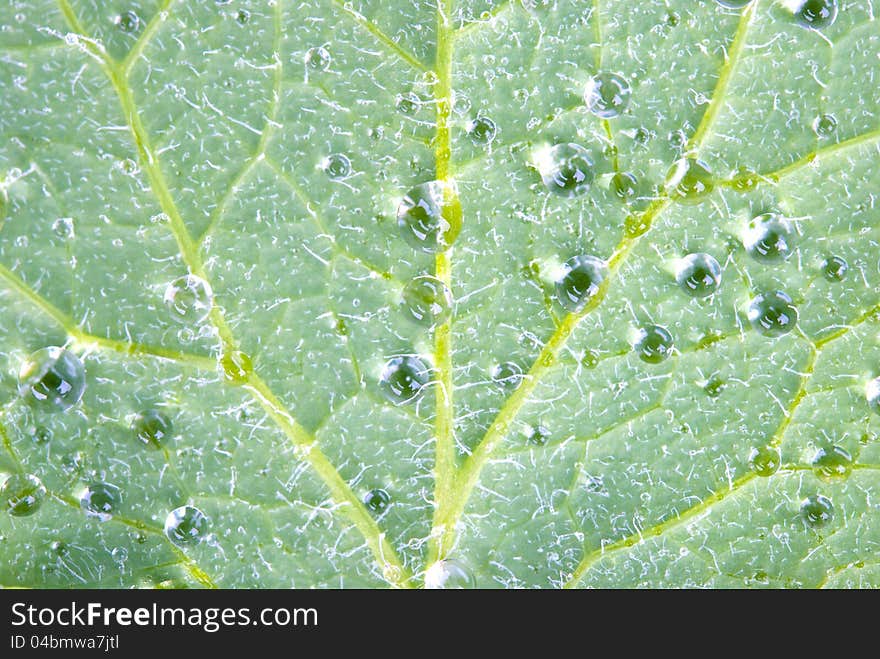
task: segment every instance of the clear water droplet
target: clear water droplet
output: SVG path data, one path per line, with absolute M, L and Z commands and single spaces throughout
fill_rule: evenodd
M 841 256 L 831 255 L 822 263 L 822 269 L 825 279 L 831 282 L 840 282 L 845 278 L 849 270 L 848 262 Z
M 52 226 L 53 231 L 57 236 L 66 240 L 72 239 L 74 236 L 74 223 L 73 218 L 66 217 L 64 218 L 59 218 L 55 220 Z
M 639 330 L 639 335 L 634 345 L 634 349 L 642 361 L 652 364 L 658 364 L 664 361 L 671 355 L 674 348 L 674 340 L 672 335 L 666 328 L 656 325 L 649 325 Z
M 445 559 L 436 562 L 428 568 L 425 574 L 425 589 L 469 589 L 475 587 L 475 581 L 473 575 L 463 562 L 453 559 Z
M 174 280 L 167 286 L 164 295 L 164 301 L 167 307 L 171 312 L 173 318 L 179 322 L 197 324 L 203 322 L 209 315 L 213 305 L 213 293 L 209 284 L 203 278 L 190 274 Z
M 836 117 L 832 114 L 824 114 L 818 117 L 817 117 L 813 124 L 813 129 L 817 136 L 824 138 L 830 137 L 836 131 L 838 124 Z
M 614 175 L 611 180 L 611 189 L 618 198 L 622 200 L 626 200 L 632 198 L 636 193 L 637 180 L 635 176 L 628 172 L 619 172 Z
M 794 232 L 790 222 L 779 214 L 773 213 L 765 213 L 752 218 L 743 236 L 743 245 L 750 256 L 759 261 L 766 262 L 772 262 L 784 260 L 791 254 Z
M 853 462 L 853 458 L 842 446 L 834 446 L 821 448 L 817 451 L 812 463 L 814 469 L 814 473 L 821 479 L 827 482 L 843 479 L 849 476 L 852 470 Z
M 236 20 L 239 24 L 243 25 L 248 23 L 250 19 L 250 12 L 244 9 L 239 9 L 236 15 Z
M 825 525 L 833 519 L 834 508 L 831 500 L 823 495 L 811 495 L 802 502 L 801 509 L 802 518 L 812 527 L 820 527 Z
M 117 24 L 120 30 L 126 33 L 132 33 L 138 30 L 140 24 L 140 20 L 137 14 L 132 11 L 126 11 L 119 16 L 117 20 Z
M 330 66 L 332 58 L 328 50 L 324 46 L 310 48 L 305 55 L 305 63 L 308 68 L 313 71 L 320 72 L 328 70 Z
M 574 197 L 584 194 L 589 188 L 594 178 L 593 162 L 587 150 L 579 145 L 572 143 L 556 144 L 537 158 L 536 163 L 543 182 L 549 191 L 564 197 Z
M 366 507 L 374 513 L 378 513 L 383 511 L 391 504 L 391 496 L 385 489 L 377 488 L 369 491 L 364 497 L 363 501 Z
M 415 92 L 407 92 L 403 94 L 400 94 L 396 97 L 395 106 L 398 111 L 406 115 L 413 115 L 423 102 Z
M 0 486 L 0 500 L 4 501 L 7 512 L 12 516 L 21 517 L 32 515 L 40 508 L 47 492 L 41 480 L 36 475 L 15 473 L 8 477 Z
M 398 226 L 402 236 L 407 243 L 419 250 L 430 253 L 447 251 L 458 235 L 461 227 L 461 208 L 457 187 L 451 182 L 436 180 L 413 187 L 400 204 L 397 212 Z
M 813 29 L 822 29 L 831 25 L 836 19 L 838 11 L 838 0 L 805 0 L 798 9 L 796 14 L 798 21 L 802 26 Z
M 696 203 L 714 190 L 714 178 L 707 164 L 700 160 L 687 156 L 676 161 L 669 170 L 667 174 L 665 186 L 668 195 L 686 203 Z
M 426 275 L 416 277 L 409 281 L 403 289 L 401 304 L 406 311 L 408 317 L 422 325 L 430 327 L 444 322 L 450 315 L 453 303 L 452 294 L 446 285 L 438 278 Z
M 542 446 L 546 444 L 551 434 L 550 430 L 545 426 L 540 424 L 536 426 L 531 426 L 526 429 L 526 438 L 528 442 L 537 446 Z
M 339 180 L 347 178 L 351 174 L 352 168 L 350 160 L 345 154 L 334 153 L 324 158 L 320 165 L 322 169 L 328 177 L 334 180 Z
M 590 298 L 594 296 L 598 291 L 607 274 L 607 266 L 604 261 L 596 257 L 587 255 L 579 255 L 566 260 L 555 286 L 557 297 L 561 305 L 570 311 L 574 312 L 582 310 Z
M 727 383 L 721 378 L 713 375 L 706 383 L 703 388 L 704 392 L 711 398 L 716 398 L 720 396 L 723 391 L 727 388 Z
M 466 129 L 470 138 L 474 143 L 479 145 L 491 143 L 495 139 L 497 132 L 497 124 L 491 119 L 485 116 L 481 116 L 468 123 Z
M 408 355 L 394 357 L 387 362 L 379 381 L 380 386 L 386 398 L 393 403 L 397 405 L 414 402 L 421 397 L 430 379 L 430 374 L 429 370 L 422 360 L 417 357 Z
M 157 409 L 147 409 L 138 414 L 132 422 L 132 429 L 135 435 L 136 439 L 148 447 L 157 449 L 163 447 L 171 435 L 173 428 L 172 422 L 167 416 Z
M 714 257 L 706 253 L 692 253 L 679 260 L 676 272 L 676 280 L 679 286 L 690 296 L 700 298 L 708 296 L 717 291 L 720 285 L 722 276 L 721 266 Z
M 220 360 L 220 367 L 224 377 L 225 381 L 231 384 L 243 384 L 247 382 L 253 371 L 253 365 L 250 356 L 245 352 L 238 350 L 231 350 L 224 353 Z
M 628 106 L 631 98 L 632 90 L 627 80 L 617 73 L 604 72 L 595 76 L 587 82 L 584 93 L 584 101 L 589 111 L 601 118 L 606 119 L 614 118 L 620 115 Z
M 164 526 L 164 531 L 167 537 L 175 544 L 191 544 L 199 542 L 208 531 L 209 519 L 200 509 L 190 505 L 186 505 L 174 509 L 167 515 Z
M 507 388 L 512 388 L 518 386 L 523 377 L 523 370 L 521 366 L 515 362 L 509 361 L 495 365 L 492 370 L 491 375 L 493 382 Z
M 27 400 L 47 409 L 66 410 L 77 404 L 81 399 L 86 388 L 86 376 L 84 364 L 75 354 L 61 347 L 47 347 L 37 351 L 24 361 L 19 373 L 20 393 Z
M 50 442 L 54 434 L 52 430 L 44 426 L 36 426 L 31 433 L 33 441 L 38 444 L 44 444 Z
M 753 449 L 749 457 L 749 467 L 755 474 L 761 477 L 768 477 L 774 474 L 779 468 L 781 461 L 779 450 L 768 446 L 763 446 Z
M 108 521 L 119 508 L 122 502 L 122 494 L 120 490 L 117 486 L 103 482 L 91 483 L 83 493 L 80 498 L 80 503 L 81 507 L 86 514 L 97 518 L 101 521 Z
M 772 292 L 759 294 L 750 302 L 747 313 L 748 318 L 753 328 L 763 335 L 770 337 L 782 336 L 795 328 L 798 320 L 798 312 L 791 299 L 787 294 L 781 291 Z

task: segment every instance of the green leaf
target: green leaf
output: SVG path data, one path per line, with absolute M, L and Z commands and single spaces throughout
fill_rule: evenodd
M 2 400 L 0 583 L 5 586 L 346 587 L 469 585 L 487 587 L 776 586 L 880 587 L 880 262 L 880 121 L 878 0 L 716 2 L 712 0 L 337 1 L 15 0 L 0 32 L 0 393 Z M 405 221 L 440 222 L 441 233 L 401 235 L 397 213 L 411 207 Z M 813 10 L 835 7 L 832 22 Z

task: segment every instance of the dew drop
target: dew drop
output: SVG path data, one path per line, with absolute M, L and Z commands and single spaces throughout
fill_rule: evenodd
M 80 498 L 80 503 L 81 507 L 86 514 L 97 518 L 101 521 L 108 521 L 118 509 L 122 502 L 122 495 L 120 490 L 117 486 L 103 482 L 97 482 L 90 485 L 83 493 Z
M 416 277 L 409 281 L 403 289 L 401 304 L 407 313 L 408 317 L 422 325 L 430 327 L 442 323 L 449 317 L 453 302 L 451 293 L 447 286 L 438 278 L 426 275 Z
M 536 159 L 536 164 L 544 184 L 549 191 L 564 197 L 574 197 L 584 194 L 589 188 L 594 178 L 593 162 L 585 148 L 573 143 L 563 143 L 554 146 L 539 154 Z
M 753 328 L 763 335 L 770 337 L 776 337 L 786 334 L 796 327 L 798 319 L 798 312 L 791 299 L 787 294 L 781 291 L 758 294 L 750 303 L 747 313 L 748 318 Z
M 225 381 L 231 384 L 243 384 L 247 382 L 253 370 L 252 360 L 248 354 L 239 350 L 230 350 L 222 355 L 220 361 L 220 365 Z
M 763 446 L 753 449 L 749 457 L 749 467 L 755 474 L 761 477 L 768 477 L 774 474 L 779 468 L 781 461 L 778 449 L 767 446 Z
M 8 513 L 13 516 L 22 517 L 34 514 L 41 506 L 47 491 L 41 480 L 37 476 L 29 474 L 13 474 L 0 485 L 0 498 L 4 501 Z
M 744 7 L 749 4 L 753 0 L 715 0 L 720 5 L 729 8 L 735 9 L 739 9 Z
M 67 410 L 79 402 L 86 388 L 86 377 L 84 364 L 75 354 L 61 347 L 47 347 L 37 351 L 24 361 L 19 373 L 20 392 L 23 397 L 45 408 L 59 410 Z
M 34 442 L 38 444 L 45 444 L 52 440 L 53 434 L 52 430 L 44 426 L 38 426 L 33 429 L 31 434 Z
M 531 426 L 526 429 L 526 437 L 529 443 L 539 446 L 545 445 L 551 434 L 550 430 L 546 426 L 540 425 L 535 426 Z
M 523 377 L 523 370 L 521 366 L 515 362 L 509 361 L 496 365 L 492 370 L 491 375 L 493 382 L 502 386 L 510 388 L 515 387 L 519 384 Z
M 406 355 L 394 357 L 387 362 L 379 381 L 380 386 L 386 398 L 393 403 L 397 405 L 416 401 L 422 394 L 429 381 L 430 376 L 429 369 L 420 359 L 414 356 Z
M 822 269 L 825 279 L 831 282 L 840 282 L 845 278 L 848 272 L 849 268 L 848 262 L 844 258 L 840 256 L 833 255 L 826 258 L 822 265 Z
M 754 259 L 764 262 L 771 262 L 783 260 L 790 255 L 793 241 L 793 230 L 789 221 L 776 213 L 765 213 L 755 217 L 750 221 L 743 237 L 743 243 L 746 250 Z
M 476 144 L 489 144 L 495 139 L 497 132 L 497 127 L 495 122 L 491 119 L 487 117 L 481 116 L 468 123 L 466 129 L 471 140 Z
M 197 324 L 202 322 L 209 316 L 213 303 L 213 293 L 209 284 L 203 278 L 190 274 L 174 280 L 167 286 L 164 295 L 164 301 L 174 319 L 180 322 Z
M 378 513 L 384 511 L 389 505 L 391 501 L 391 496 L 385 489 L 377 488 L 369 491 L 364 497 L 363 501 L 366 507 L 374 513 Z
M 836 19 L 838 11 L 838 4 L 837 0 L 805 0 L 800 5 L 796 15 L 799 23 L 805 27 L 813 29 L 822 29 L 831 25 Z
M 595 368 L 598 364 L 600 360 L 599 355 L 596 351 L 590 350 L 586 350 L 580 360 L 580 363 L 584 368 L 591 369 Z
M 305 55 L 305 63 L 309 70 L 322 72 L 329 69 L 331 62 L 331 56 L 328 50 L 322 46 L 310 48 Z
M 236 20 L 239 24 L 243 25 L 249 22 L 250 18 L 250 12 L 244 9 L 240 9 L 236 15 Z
M 155 409 L 147 409 L 138 414 L 132 422 L 132 429 L 138 441 L 151 448 L 161 448 L 168 441 L 173 429 L 172 423 L 168 417 L 160 411 Z
M 633 238 L 643 235 L 649 230 L 651 225 L 648 217 L 643 213 L 635 213 L 627 216 L 624 221 L 624 229 L 625 233 L 628 237 Z
M 460 561 L 453 559 L 446 559 L 435 562 L 425 573 L 425 589 L 468 589 L 475 587 L 475 580 L 469 569 Z
M 445 252 L 457 237 L 461 227 L 461 208 L 457 188 L 454 183 L 436 180 L 413 187 L 400 204 L 397 212 L 398 226 L 402 236 L 407 243 L 419 250 L 430 253 Z
M 67 218 L 59 218 L 54 221 L 52 227 L 54 233 L 59 237 L 68 240 L 74 238 L 74 225 L 73 218 L 65 217 Z
M 671 355 L 674 348 L 674 340 L 672 335 L 666 328 L 656 325 L 650 325 L 639 330 L 639 335 L 635 343 L 634 348 L 642 361 L 652 364 L 658 364 L 664 361 Z
M 836 131 L 838 124 L 836 117 L 832 114 L 824 114 L 818 117 L 817 117 L 813 124 L 813 129 L 817 136 L 824 138 L 830 137 Z
M 564 264 L 560 275 L 556 282 L 555 286 L 557 297 L 561 305 L 572 312 L 580 311 L 585 306 L 589 299 L 597 293 L 607 273 L 607 266 L 602 260 L 596 257 L 587 255 L 580 255 L 571 258 Z
M 133 33 L 138 29 L 140 22 L 138 15 L 132 11 L 126 11 L 119 16 L 117 20 L 117 24 L 120 30 L 126 33 Z
M 352 170 L 350 159 L 345 154 L 334 153 L 323 159 L 320 165 L 321 169 L 326 173 L 328 177 L 334 180 L 344 179 L 350 175 Z
M 399 94 L 396 98 L 395 105 L 396 109 L 403 114 L 408 115 L 414 114 L 422 102 L 422 101 L 416 93 L 412 92 L 408 92 L 403 94 Z
M 679 286 L 690 296 L 700 298 L 708 296 L 717 291 L 720 285 L 722 276 L 721 266 L 714 257 L 706 253 L 692 253 L 679 260 L 676 272 L 676 280 Z
M 592 113 L 601 118 L 606 119 L 617 117 L 628 107 L 632 91 L 628 81 L 618 74 L 607 72 L 598 74 L 587 82 L 584 93 L 584 101 L 587 107 Z
M 628 200 L 636 194 L 637 179 L 634 175 L 628 172 L 619 172 L 614 175 L 611 180 L 611 189 L 618 198 L 622 200 Z
M 668 195 L 686 203 L 699 201 L 703 197 L 709 194 L 714 188 L 714 180 L 711 171 L 703 161 L 687 156 L 676 161 L 669 170 L 667 174 L 665 186 Z
M 832 446 L 827 448 L 821 448 L 817 451 L 812 463 L 816 476 L 827 482 L 847 478 L 852 471 L 853 461 L 852 456 L 843 447 L 837 446 Z
M 203 512 L 194 506 L 186 505 L 172 510 L 165 519 L 164 530 L 167 537 L 175 544 L 192 544 L 200 541 L 207 531 L 209 526 L 209 520 Z
M 804 520 L 812 527 L 820 527 L 825 525 L 832 519 L 834 512 L 834 508 L 830 499 L 822 495 L 813 495 L 808 497 L 802 502 L 801 509 L 801 514 Z
M 720 396 L 723 391 L 727 387 L 727 383 L 721 378 L 713 375 L 706 383 L 703 388 L 703 389 L 708 396 L 712 398 L 716 398 Z

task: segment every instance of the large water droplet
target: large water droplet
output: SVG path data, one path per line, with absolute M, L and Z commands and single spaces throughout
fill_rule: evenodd
M 634 345 L 634 349 L 642 360 L 648 363 L 654 364 L 658 364 L 666 360 L 672 353 L 674 346 L 674 340 L 672 335 L 666 328 L 656 325 L 650 325 L 643 328 L 639 331 L 639 335 Z
M 197 324 L 202 322 L 209 316 L 213 303 L 213 293 L 209 284 L 203 278 L 190 274 L 174 280 L 165 288 L 164 301 L 174 319 L 182 323 L 188 323 Z
M 80 505 L 87 515 L 96 517 L 101 521 L 108 521 L 118 509 L 122 502 L 122 495 L 120 490 L 117 486 L 103 482 L 97 482 L 90 485 L 83 493 L 80 498 Z
M 320 165 L 324 172 L 333 180 L 340 180 L 349 176 L 352 170 L 349 158 L 345 154 L 334 153 L 323 159 Z
M 394 357 L 387 362 L 379 381 L 380 386 L 387 399 L 397 405 L 415 401 L 421 396 L 430 379 L 430 372 L 426 365 L 417 357 L 408 355 Z
M 446 251 L 452 244 L 461 229 L 461 207 L 456 185 L 450 182 L 436 180 L 421 184 L 410 190 L 399 206 L 397 214 L 399 229 L 403 238 L 412 246 L 424 252 L 433 253 Z
M 757 260 L 764 262 L 771 262 L 785 259 L 790 255 L 793 241 L 793 230 L 789 221 L 776 213 L 764 213 L 753 218 L 750 222 L 743 237 L 743 244 L 749 254 Z
M 544 185 L 553 193 L 566 197 L 572 197 L 584 194 L 589 188 L 594 178 L 593 162 L 585 148 L 573 143 L 563 143 L 554 146 L 536 156 L 536 164 Z
M 331 56 L 328 50 L 324 46 L 314 47 L 308 50 L 305 56 L 305 63 L 308 68 L 313 71 L 326 71 L 329 67 L 331 63 Z
M 468 123 L 467 128 L 467 132 L 471 140 L 476 144 L 486 144 L 490 143 L 495 139 L 497 132 L 497 126 L 493 120 L 485 116 L 481 116 Z
M 32 515 L 39 509 L 45 497 L 47 491 L 40 479 L 34 475 L 28 474 L 13 474 L 0 485 L 0 497 L 10 515 L 21 517 Z
M 443 322 L 449 317 L 453 302 L 451 293 L 447 286 L 438 278 L 426 275 L 413 278 L 403 289 L 401 304 L 408 313 L 408 317 L 423 325 L 430 327 Z
M 810 526 L 819 527 L 826 525 L 833 518 L 834 508 L 830 499 L 822 495 L 811 495 L 802 502 L 801 509 L 801 514 L 803 518 Z
M 383 512 L 389 505 L 391 501 L 391 496 L 386 490 L 379 488 L 368 491 L 363 500 L 368 509 L 375 513 Z
M 626 109 L 630 101 L 632 90 L 626 79 L 615 73 L 599 73 L 587 82 L 584 94 L 584 100 L 588 109 L 598 117 L 608 119 L 616 117 Z
M 47 347 L 34 352 L 22 365 L 19 374 L 20 394 L 28 400 L 48 409 L 66 410 L 80 402 L 86 387 L 85 368 L 82 361 L 75 354 L 61 347 Z
M 776 337 L 786 334 L 795 328 L 798 320 L 798 312 L 791 299 L 787 294 L 781 291 L 758 294 L 750 303 L 747 313 L 748 318 L 753 328 L 765 336 Z
M 821 29 L 829 26 L 835 21 L 838 11 L 838 4 L 837 0 L 804 0 L 797 10 L 796 15 L 799 23 L 806 27 L 814 29 Z
M 469 569 L 460 561 L 453 559 L 444 559 L 434 563 L 425 573 L 425 589 L 468 589 L 475 587 L 475 580 Z
M 703 161 L 690 157 L 678 159 L 668 171 L 665 186 L 668 195 L 687 203 L 696 202 L 711 192 L 714 188 L 714 179 L 709 167 Z
M 164 532 L 169 539 L 176 544 L 191 544 L 200 541 L 207 532 L 209 525 L 209 519 L 202 511 L 192 505 L 185 505 L 172 510 L 165 519 Z
M 840 282 L 845 278 L 849 268 L 848 262 L 843 257 L 834 255 L 829 257 L 823 262 L 822 267 L 823 274 L 826 279 L 831 282 Z
M 851 455 L 842 446 L 833 446 L 825 448 L 821 448 L 817 451 L 812 463 L 815 473 L 821 480 L 830 481 L 847 478 L 852 470 L 853 460 Z
M 173 428 L 172 423 L 168 417 L 160 411 L 155 409 L 147 409 L 138 414 L 132 422 L 132 429 L 137 439 L 145 445 L 151 448 L 161 448 L 166 442 L 170 436 Z
M 494 382 L 504 387 L 511 388 L 515 387 L 519 384 L 523 377 L 523 370 L 521 366 L 515 362 L 507 361 L 497 365 L 492 369 L 491 376 Z
M 581 255 L 570 258 L 565 263 L 555 285 L 557 297 L 561 305 L 572 312 L 581 310 L 590 298 L 596 294 L 607 274 L 607 267 L 604 261 L 596 257 L 587 255 Z
M 749 468 L 757 475 L 763 477 L 768 477 L 774 474 L 779 468 L 781 460 L 778 449 L 767 446 L 763 446 L 754 449 L 749 457 Z
M 692 297 L 702 298 L 714 293 L 720 286 L 722 274 L 721 266 L 714 257 L 706 253 L 692 253 L 679 260 L 676 271 L 676 281 L 683 290 Z

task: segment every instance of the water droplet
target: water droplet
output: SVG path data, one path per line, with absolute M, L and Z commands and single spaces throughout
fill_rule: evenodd
M 336 180 L 344 179 L 350 175 L 352 170 L 349 158 L 345 154 L 334 153 L 323 159 L 320 165 L 323 170 L 331 179 Z
M 564 143 L 556 145 L 542 153 L 535 160 L 544 185 L 553 193 L 566 197 L 574 197 L 585 193 L 594 179 L 593 162 L 585 148 L 573 143 Z
M 668 195 L 677 198 L 683 202 L 696 202 L 710 193 L 714 188 L 714 179 L 709 167 L 703 161 L 689 157 L 678 159 L 667 173 L 665 186 Z
M 678 129 L 668 133 L 667 140 L 673 148 L 675 150 L 679 152 L 684 150 L 688 143 L 688 137 L 684 130 Z
M 750 303 L 747 313 L 748 318 L 753 328 L 765 336 L 776 337 L 786 334 L 796 327 L 798 319 L 798 312 L 791 299 L 787 294 L 781 291 L 775 291 L 757 295 Z
M 32 440 L 38 444 L 45 444 L 52 440 L 53 434 L 52 430 L 44 426 L 35 426 L 31 432 Z
M 90 485 L 83 493 L 80 498 L 80 505 L 87 515 L 96 517 L 101 521 L 108 521 L 118 509 L 122 502 L 122 495 L 120 489 L 114 485 L 102 482 L 97 482 Z
M 126 33 L 133 33 L 138 29 L 140 22 L 138 15 L 132 11 L 126 11 L 119 16 L 117 20 L 117 24 L 120 30 Z
M 836 445 L 826 448 L 821 448 L 817 451 L 812 463 L 815 473 L 819 478 L 828 482 L 848 477 L 852 470 L 853 460 L 851 455 L 842 447 Z
M 718 4 L 728 8 L 739 9 L 744 7 L 749 4 L 753 0 L 715 0 Z
M 805 27 L 813 29 L 821 29 L 829 26 L 835 21 L 838 11 L 838 4 L 837 0 L 806 0 L 800 5 L 796 15 L 799 23 Z
M 65 217 L 67 218 L 59 218 L 55 220 L 52 226 L 53 232 L 58 236 L 66 240 L 72 239 L 74 236 L 74 225 L 73 218 Z
M 239 350 L 230 350 L 222 355 L 220 362 L 220 366 L 225 380 L 232 384 L 241 384 L 246 383 L 253 371 L 252 360 L 248 354 Z
M 370 490 L 364 497 L 363 501 L 367 508 L 373 512 L 378 513 L 384 511 L 389 505 L 391 501 L 391 496 L 385 489 L 375 488 L 377 489 Z
M 403 289 L 401 304 L 408 313 L 408 317 L 423 325 L 430 327 L 442 323 L 449 317 L 453 302 L 450 290 L 440 279 L 426 275 L 416 277 L 409 281 Z
M 475 580 L 469 569 L 460 561 L 453 559 L 445 559 L 436 562 L 428 568 L 425 574 L 425 589 L 468 589 L 475 587 Z
M 491 376 L 494 382 L 505 387 L 516 387 L 520 382 L 523 377 L 523 370 L 521 366 L 515 362 L 507 361 L 497 365 L 492 369 Z
M 723 391 L 727 387 L 727 383 L 722 379 L 716 376 L 712 376 L 706 383 L 703 388 L 706 394 L 712 398 L 717 398 Z
M 240 9 L 236 15 L 236 21 L 240 24 L 245 25 L 250 19 L 250 12 L 244 9 Z
M 754 189 L 761 180 L 761 176 L 745 167 L 739 167 L 735 172 L 730 185 L 737 191 L 744 192 Z
M 719 288 L 722 276 L 721 266 L 715 258 L 705 253 L 692 253 L 679 260 L 676 272 L 676 280 L 679 286 L 687 293 L 693 297 L 701 298 L 712 294 Z
M 305 63 L 307 67 L 313 71 L 326 71 L 330 67 L 331 61 L 331 56 L 328 50 L 322 46 L 318 47 L 314 47 L 308 50 L 305 56 Z
M 758 261 L 771 262 L 783 260 L 790 255 L 793 238 L 793 230 L 789 221 L 776 213 L 764 213 L 753 218 L 750 222 L 743 237 L 743 244 L 749 254 Z
M 596 351 L 590 350 L 586 350 L 580 360 L 580 363 L 584 368 L 591 369 L 595 368 L 599 362 L 599 355 Z
M 626 200 L 632 197 L 636 194 L 637 179 L 633 174 L 626 172 L 619 172 L 612 177 L 610 186 L 615 195 L 622 200 Z
M 13 516 L 22 517 L 34 514 L 40 507 L 45 497 L 47 491 L 40 479 L 34 475 L 28 474 L 13 474 L 0 485 L 0 500 L 4 500 L 7 511 Z
M 767 446 L 764 446 L 753 449 L 749 457 L 749 467 L 755 474 L 761 477 L 768 477 L 777 472 L 781 462 L 780 455 L 778 449 Z
M 631 238 L 634 238 L 642 235 L 649 230 L 651 225 L 650 220 L 644 213 L 635 213 L 627 216 L 624 221 L 624 230 L 626 235 Z
M 641 329 L 637 340 L 634 345 L 634 349 L 642 360 L 648 363 L 654 364 L 658 364 L 666 360 L 672 353 L 674 346 L 674 340 L 671 334 L 666 328 L 656 325 L 650 325 Z
M 586 305 L 587 301 L 597 293 L 607 273 L 607 265 L 600 259 L 594 256 L 580 255 L 571 258 L 565 262 L 561 273 L 555 284 L 557 297 L 561 305 L 572 312 L 580 311 Z
M 587 82 L 584 94 L 584 100 L 588 109 L 597 116 L 604 119 L 614 118 L 621 114 L 629 104 L 632 91 L 626 79 L 615 73 L 599 73 Z
M 836 131 L 838 124 L 836 117 L 832 114 L 824 114 L 818 117 L 817 117 L 813 124 L 814 131 L 819 137 L 826 138 L 831 136 Z
M 490 118 L 481 116 L 468 123 L 466 129 L 471 140 L 476 144 L 486 144 L 490 143 L 495 139 L 497 132 L 497 127 L 494 121 Z
M 880 376 L 869 381 L 866 387 L 866 397 L 869 407 L 876 413 L 880 414 Z
M 531 426 L 526 429 L 526 437 L 529 442 L 535 445 L 540 446 L 545 445 L 551 434 L 549 429 L 545 426 L 541 425 Z
M 416 356 L 405 355 L 395 357 L 389 360 L 385 366 L 379 382 L 381 389 L 388 400 L 397 405 L 413 402 L 421 396 L 430 378 L 429 368 Z
M 67 410 L 79 402 L 86 388 L 86 377 L 84 364 L 75 354 L 61 347 L 47 347 L 34 352 L 22 365 L 19 374 L 20 392 L 23 397 L 45 408 L 60 410 Z
M 422 102 L 422 101 L 416 93 L 412 92 L 408 92 L 403 94 L 399 94 L 396 98 L 395 105 L 396 109 L 403 114 L 408 115 L 414 114 Z
M 138 414 L 132 422 L 132 428 L 138 441 L 151 448 L 161 448 L 166 442 L 170 436 L 173 428 L 172 423 L 168 417 L 157 409 L 147 409 Z
M 461 208 L 457 189 L 454 183 L 437 180 L 421 184 L 411 189 L 399 206 L 397 211 L 398 225 L 401 234 L 408 244 L 424 252 L 435 253 L 447 250 L 457 237 L 461 227 Z
M 639 127 L 633 134 L 633 140 L 641 146 L 645 146 L 650 141 L 653 136 L 651 131 L 644 127 Z
M 180 322 L 197 324 L 202 322 L 209 316 L 213 303 L 213 293 L 209 284 L 200 277 L 190 274 L 174 280 L 166 287 L 164 295 L 164 302 L 171 312 L 174 319 Z
M 175 544 L 191 544 L 200 541 L 207 531 L 209 526 L 209 520 L 203 512 L 194 506 L 186 505 L 172 510 L 167 516 L 164 526 L 164 531 L 167 537 Z
M 828 523 L 832 519 L 834 511 L 833 505 L 830 499 L 822 495 L 813 495 L 808 497 L 802 502 L 801 509 L 801 514 L 803 518 L 810 526 L 817 527 L 821 527 Z
M 823 262 L 822 269 L 825 278 L 831 282 L 838 282 L 843 280 L 847 275 L 849 268 L 847 261 L 843 257 L 834 255 L 829 257 Z

